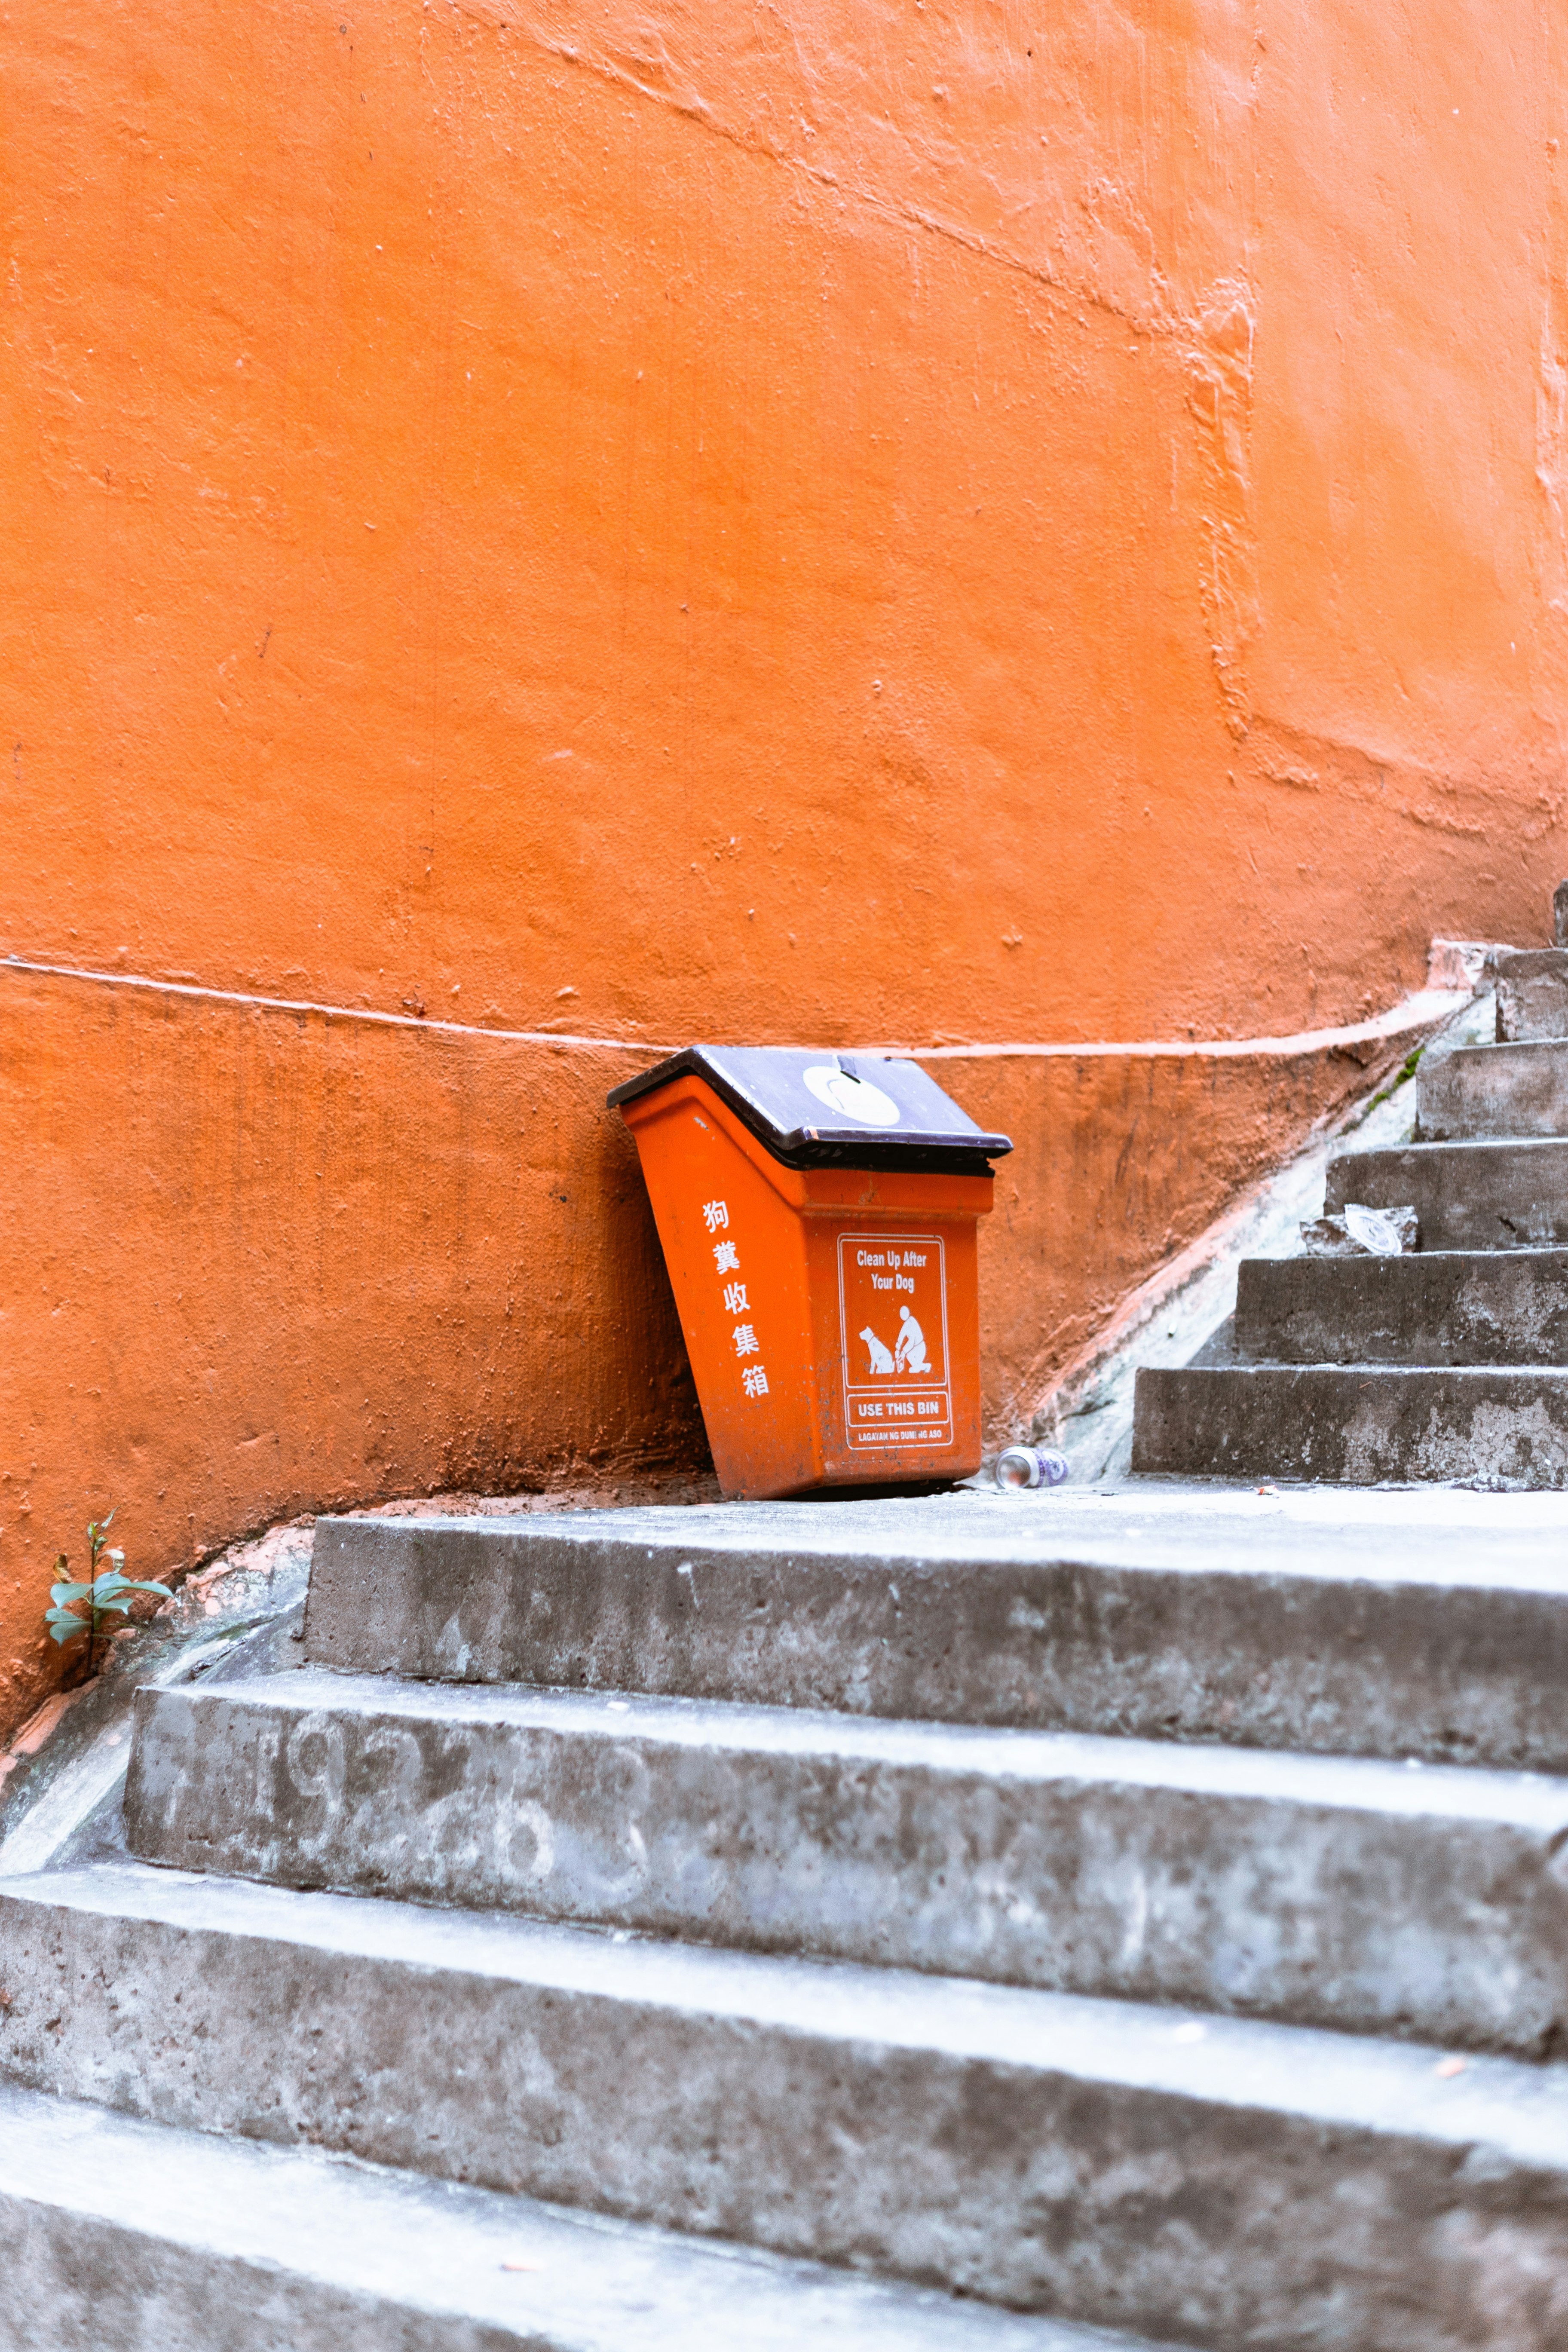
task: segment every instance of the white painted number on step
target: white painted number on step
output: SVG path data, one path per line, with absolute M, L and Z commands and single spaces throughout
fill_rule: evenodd
M 704 1204 L 702 1213 L 707 1227 L 710 1234 L 723 1228 L 728 1228 L 729 1215 L 726 1201 L 713 1200 Z

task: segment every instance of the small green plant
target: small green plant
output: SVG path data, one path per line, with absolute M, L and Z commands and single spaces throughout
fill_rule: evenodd
M 130 1606 L 126 1595 L 143 1593 L 172 1599 L 171 1589 L 159 1582 L 130 1580 L 122 1572 L 123 1550 L 108 1548 L 108 1532 L 115 1514 L 112 1508 L 100 1522 L 89 1522 L 87 1530 L 89 1554 L 88 1580 L 58 1580 L 50 1588 L 53 1605 L 45 1616 L 53 1640 L 62 1647 L 86 1636 L 85 1675 L 92 1675 L 102 1639 L 101 1622 L 106 1615 L 127 1616 Z M 69 1556 L 61 1551 L 55 1563 L 57 1578 L 64 1579 Z M 110 1567 L 100 1572 L 99 1562 L 106 1551 Z
M 1387 1100 L 1414 1076 L 1425 1048 L 1416 1047 L 1406 1058 L 1400 1070 L 1387 1086 L 1374 1096 L 1368 1107 L 1368 1113 Z

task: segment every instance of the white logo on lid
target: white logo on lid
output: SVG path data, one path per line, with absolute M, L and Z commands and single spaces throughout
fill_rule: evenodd
M 899 1124 L 901 1115 L 898 1104 L 879 1087 L 835 1064 L 808 1066 L 803 1073 L 804 1084 L 819 1101 L 835 1112 L 865 1125 L 885 1128 Z

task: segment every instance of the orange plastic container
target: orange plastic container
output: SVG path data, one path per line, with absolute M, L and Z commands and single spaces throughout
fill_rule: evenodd
M 982 1460 L 976 1240 L 978 1221 L 993 1205 L 991 1159 L 1012 1149 L 1007 1137 L 983 1134 L 914 1063 L 786 1051 L 694 1046 L 611 1093 L 636 1140 L 688 1346 L 720 1484 L 728 1496 L 779 1497 L 826 1486 L 951 1480 L 973 1473 Z

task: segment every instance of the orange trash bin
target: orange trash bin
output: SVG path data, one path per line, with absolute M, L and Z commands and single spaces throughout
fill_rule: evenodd
M 1008 1137 L 983 1132 L 915 1063 L 890 1058 L 693 1045 L 610 1093 L 635 1138 L 693 1369 L 719 1481 L 730 1497 L 779 1497 L 826 1486 L 955 1480 L 982 1463 L 976 1223 L 993 1207 L 992 1160 L 1012 1150 Z

